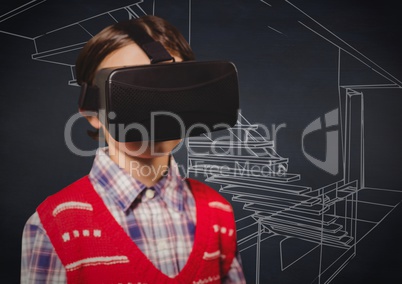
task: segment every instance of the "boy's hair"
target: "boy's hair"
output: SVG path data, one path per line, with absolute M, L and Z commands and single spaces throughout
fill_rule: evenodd
M 179 56 L 183 61 L 194 60 L 195 58 L 194 54 L 188 43 L 178 29 L 164 19 L 154 16 L 144 16 L 140 18 L 126 21 L 123 25 L 119 23 L 106 27 L 87 42 L 81 51 L 76 61 L 76 74 L 77 82 L 80 86 L 84 83 L 92 85 L 96 72 L 101 62 L 112 52 L 130 44 L 133 42 L 124 28 L 124 24 L 131 25 L 135 25 L 146 31 L 153 39 L 160 42 L 172 56 Z M 90 137 L 95 140 L 99 140 L 99 131 L 92 131 L 88 130 L 87 132 Z
M 105 57 L 114 51 L 127 45 L 133 43 L 133 41 L 124 29 L 124 25 L 118 23 L 107 27 L 100 32 L 87 42 L 81 51 L 76 62 L 76 74 L 78 84 L 86 83 L 91 85 L 98 67 Z M 154 16 L 144 16 L 140 18 L 127 21 L 126 24 L 135 25 L 146 31 L 153 39 L 160 42 L 172 56 L 179 56 L 183 61 L 194 60 L 194 55 L 188 43 L 178 29 L 164 19 Z

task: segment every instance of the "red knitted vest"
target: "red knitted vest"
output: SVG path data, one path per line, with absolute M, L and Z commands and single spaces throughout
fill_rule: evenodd
M 219 283 L 229 270 L 232 261 L 235 255 L 236 243 L 236 232 L 232 208 L 228 202 L 214 190 L 200 182 L 189 179 L 189 184 L 195 200 L 197 221 L 193 248 L 186 264 L 176 277 L 171 278 L 160 272 L 140 250 L 113 217 L 91 184 L 88 177 L 84 177 L 56 194 L 49 197 L 38 207 L 37 211 L 45 230 L 66 270 L 68 283 L 122 283 L 145 284 L 180 283 L 184 284 L 195 283 Z

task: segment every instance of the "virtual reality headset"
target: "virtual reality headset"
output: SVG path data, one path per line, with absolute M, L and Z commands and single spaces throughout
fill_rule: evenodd
M 158 141 L 172 140 L 230 128 L 236 123 L 239 106 L 239 96 L 237 70 L 233 63 L 224 61 L 195 61 L 177 62 L 162 64 L 157 63 L 173 59 L 161 44 L 155 41 L 142 30 L 129 31 L 136 36 L 129 34 L 134 40 L 149 56 L 151 64 L 145 65 L 102 69 L 96 73 L 93 86 L 82 85 L 79 105 L 80 109 L 97 111 L 100 119 L 110 134 L 116 141 L 123 142 L 143 141 L 147 140 Z

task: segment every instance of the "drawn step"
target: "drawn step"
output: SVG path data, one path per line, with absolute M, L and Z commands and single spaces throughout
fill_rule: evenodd
M 212 143 L 214 142 L 209 142 L 209 147 L 207 144 L 200 146 L 190 145 L 188 149 L 190 157 L 188 158 L 201 157 L 205 157 L 209 156 L 214 157 L 229 157 L 233 160 L 236 160 L 238 157 L 243 158 L 247 157 L 252 158 L 262 158 L 260 159 L 268 158 L 275 159 L 273 158 L 285 159 L 287 163 L 289 158 L 284 158 L 278 155 L 273 148 L 269 147 L 250 147 L 240 142 L 233 145 L 234 147 L 229 145 L 223 146 L 217 146 Z
M 280 215 L 286 216 L 290 218 L 294 218 L 296 220 L 300 219 L 307 220 L 311 222 L 319 223 L 320 224 L 322 223 L 326 225 L 333 223 L 339 219 L 339 217 L 326 214 L 321 215 L 317 215 L 296 211 L 290 210 L 292 209 L 288 209 L 277 213 L 277 215 L 282 216 Z
M 212 141 L 202 137 L 200 138 L 196 137 L 195 139 L 191 139 L 191 140 L 188 144 L 191 148 L 195 147 L 200 148 L 211 148 L 212 145 L 215 148 L 252 148 L 269 147 L 273 147 L 274 145 L 273 141 L 267 140 L 254 140 L 242 141 L 216 140 Z
M 288 224 L 277 223 L 273 222 L 269 222 L 262 220 L 262 224 L 266 225 L 271 228 L 275 231 L 281 231 L 294 234 L 294 235 L 307 237 L 305 236 L 307 236 L 311 238 L 312 239 L 319 240 L 323 239 L 324 240 L 340 242 L 344 237 L 347 237 L 347 233 L 345 231 L 339 230 L 339 231 L 335 233 L 316 231 L 318 230 L 310 230 L 306 228 L 300 227 L 295 227 Z M 284 234 L 282 235 L 286 235 L 288 234 Z
M 278 174 L 274 173 L 265 175 L 258 176 L 253 173 L 250 175 L 245 174 L 242 176 L 250 182 L 257 181 L 269 181 L 281 183 L 286 183 L 298 181 L 300 180 L 300 176 L 299 174 L 287 173 L 282 173 Z
M 287 200 L 269 199 L 269 196 L 267 196 L 263 199 L 259 197 L 250 196 L 246 196 L 240 195 L 241 196 L 236 196 L 231 199 L 234 201 L 252 204 L 270 205 L 277 206 L 281 208 L 286 209 L 298 204 L 298 201 L 297 203 L 293 201 L 289 200 Z M 307 201 L 309 206 L 311 206 L 318 203 L 320 199 L 316 198 L 318 199 L 311 199 Z
M 297 203 L 305 202 L 308 204 L 314 204 L 316 199 L 320 198 L 301 195 L 278 191 L 269 191 L 265 189 L 259 188 L 255 188 L 251 186 L 250 187 L 232 186 L 229 185 L 224 187 L 219 190 L 220 192 L 229 194 L 234 195 L 240 195 L 245 196 L 254 197 L 265 200 L 266 199 L 270 199 L 285 200 L 296 204 Z
M 192 158 L 191 163 L 189 169 L 199 169 L 208 171 L 214 170 L 216 174 L 222 174 L 226 175 L 231 172 L 234 173 L 233 176 L 239 176 L 241 177 L 246 175 L 251 177 L 255 176 L 268 178 L 273 175 L 282 175 L 287 169 L 287 160 L 282 158 L 262 158 L 256 162 L 252 162 L 246 161 L 242 163 L 233 160 L 229 160 L 219 159 L 215 157 L 213 158 Z
M 302 204 L 299 204 L 291 208 L 293 209 L 291 210 L 295 210 L 310 213 L 318 215 L 320 215 L 326 212 L 330 209 L 330 207 L 324 204 L 325 205 L 319 204 L 315 204 L 311 206 L 306 205 Z
M 284 216 L 273 215 L 269 217 L 264 219 L 265 220 L 263 221 L 267 223 L 272 221 L 276 224 L 288 224 L 295 227 L 301 227 L 305 229 L 309 229 L 314 230 L 321 231 L 328 233 L 335 233 L 339 231 L 343 228 L 343 226 L 335 223 L 331 223 L 326 225 L 322 223 L 322 224 L 317 223 L 306 220 L 298 219 L 298 220 Z
M 240 202 L 247 204 L 257 204 L 265 206 L 272 206 L 278 208 L 280 208 L 280 210 L 284 210 L 292 206 L 294 206 L 294 204 L 288 202 L 277 200 L 259 200 L 261 199 L 254 197 L 236 196 L 232 198 L 233 201 Z
M 246 187 L 257 188 L 264 189 L 268 191 L 274 191 L 285 192 L 295 194 L 301 194 L 309 192 L 311 189 L 311 187 L 301 186 L 288 184 L 278 183 L 260 180 L 253 180 L 252 184 L 246 179 L 239 177 L 212 176 L 205 181 L 212 182 L 220 184 L 235 185 L 240 185 Z
M 272 231 L 280 235 L 290 236 L 306 240 L 312 241 L 318 244 L 322 244 L 342 248 L 349 248 L 353 240 L 353 237 L 347 236 L 345 232 L 341 231 L 336 234 L 339 235 L 335 237 L 324 234 L 312 234 L 311 232 L 303 230 L 295 231 L 292 227 L 281 226 L 277 227 L 275 226 L 270 228 Z
M 283 158 L 274 150 L 274 142 L 261 137 L 255 137 L 250 134 L 244 135 L 240 135 L 234 134 L 231 128 L 229 130 L 232 134 L 228 136 L 222 136 L 215 140 L 213 140 L 209 137 L 199 137 L 189 140 L 187 144 L 187 147 L 189 151 L 189 155 L 198 156 L 224 156 L 229 155 L 233 158 L 239 157 L 262 158 L 266 157 L 279 158 Z M 223 137 L 224 137 L 229 139 L 222 140 Z M 244 128 L 243 131 L 248 132 Z M 244 140 L 241 136 L 245 136 Z M 256 135 L 260 135 L 257 132 Z
M 293 182 L 300 180 L 300 175 L 298 174 L 288 173 L 274 174 L 273 172 L 273 174 L 261 176 L 251 175 L 253 176 L 242 176 L 250 182 L 259 181 L 268 181 L 284 183 Z
M 241 131 L 248 130 L 246 131 L 254 130 L 254 131 L 258 129 L 260 127 L 256 124 L 241 124 L 238 120 L 238 124 L 237 124 L 230 129 L 233 130 L 238 130 L 238 132 Z M 246 118 L 244 117 L 243 117 L 240 113 L 240 117 L 238 117 L 242 120 Z
M 253 162 L 251 163 L 257 162 L 261 163 L 265 158 L 267 162 L 278 160 L 287 161 L 289 160 L 286 158 L 271 156 L 266 156 L 262 157 L 256 156 L 242 156 L 234 155 L 230 153 L 221 154 L 217 153 L 213 154 L 207 153 L 189 153 L 188 157 L 192 160 L 190 161 L 199 160 L 224 161 L 234 163 L 232 164 L 236 164 L 237 161 L 248 162 Z
M 246 179 L 250 180 L 250 182 L 254 180 L 261 180 L 265 181 L 269 180 L 273 182 L 284 183 L 292 182 L 300 180 L 300 175 L 296 174 L 288 173 L 282 173 L 278 174 L 274 173 L 270 174 L 263 174 L 259 176 L 252 172 L 243 170 L 237 170 L 230 168 L 231 169 L 224 168 L 220 168 L 215 165 L 207 165 L 203 166 L 199 165 L 200 166 L 189 167 L 188 172 L 192 174 L 199 175 L 203 175 L 209 177 L 214 176 L 218 176 L 223 175 L 232 177 L 241 176 Z
M 278 212 L 279 211 L 284 210 L 283 208 L 278 206 L 272 205 L 268 205 L 250 204 L 246 204 L 243 206 L 243 210 L 245 210 L 255 212 L 257 217 L 262 216 L 270 216 Z
M 229 168 L 236 168 L 240 169 L 245 168 L 251 168 L 255 165 L 256 166 L 264 166 L 268 167 L 274 165 L 274 164 L 287 163 L 289 159 L 285 158 L 272 156 L 239 156 L 233 155 L 229 153 L 215 154 L 204 154 L 200 153 L 195 155 L 190 153 L 189 157 L 196 165 L 193 166 L 201 166 L 205 164 L 197 164 L 196 161 L 204 162 L 203 161 L 219 162 L 223 165 L 227 166 Z M 211 163 L 209 164 L 216 165 L 215 163 Z
M 319 230 L 306 227 L 297 226 L 293 226 L 289 224 L 281 222 L 271 221 L 273 220 L 268 220 L 262 219 L 261 223 L 268 226 L 272 228 L 276 228 L 278 230 L 285 230 L 285 229 L 290 232 L 292 232 L 296 234 L 309 236 L 316 239 L 321 239 L 321 238 L 338 241 L 342 239 L 343 237 L 348 236 L 346 232 L 342 230 L 338 230 L 335 232 L 324 230 L 319 229 Z
M 291 210 L 305 212 L 303 213 L 308 213 L 318 215 L 320 215 L 324 213 L 329 210 L 329 207 L 324 206 L 324 208 L 321 204 L 317 204 L 310 206 L 304 206 L 299 204 L 292 207 Z M 259 204 L 246 204 L 243 209 L 252 210 L 253 210 L 257 212 L 272 212 L 270 211 L 274 208 L 278 208 L 275 210 L 280 211 L 285 210 L 281 207 L 275 206 L 270 206 Z M 295 214 L 297 214 L 296 211 Z

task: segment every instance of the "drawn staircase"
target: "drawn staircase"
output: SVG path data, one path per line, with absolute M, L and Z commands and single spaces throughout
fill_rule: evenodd
M 250 217 L 241 220 L 242 224 L 238 223 L 239 246 L 250 246 L 250 239 L 254 238 L 258 232 L 242 237 L 242 233 L 250 231 L 250 226 L 256 231 L 259 223 L 264 233 L 274 234 L 297 238 L 316 243 L 346 249 L 353 245 L 355 239 L 352 232 L 345 222 L 346 218 L 339 218 L 334 211 L 335 204 L 350 198 L 356 193 L 357 187 L 356 181 L 345 185 L 342 181 L 317 189 L 296 183 L 300 180 L 300 175 L 287 172 L 288 166 L 288 159 L 279 156 L 275 151 L 273 141 L 266 141 L 258 132 L 258 126 L 250 124 L 241 114 L 235 127 L 229 130 L 228 139 L 215 140 L 210 137 L 192 138 L 188 143 L 189 154 L 188 163 L 188 173 L 195 175 L 204 174 L 207 182 L 215 183 L 221 186 L 220 192 L 227 194 L 232 197 L 232 201 L 245 204 L 242 209 L 253 212 Z M 229 138 L 235 140 L 229 142 Z

